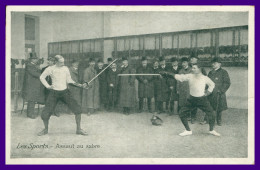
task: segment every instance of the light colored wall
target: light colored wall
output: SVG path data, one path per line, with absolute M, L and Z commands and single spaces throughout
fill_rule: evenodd
M 64 13 L 60 12 L 56 14 L 55 13 L 55 18 L 53 24 L 53 41 L 64 41 L 71 40 L 90 39 L 99 38 L 103 37 L 103 17 L 101 12 L 76 12 Z
M 25 44 L 25 33 L 24 28 L 25 30 L 24 23 L 25 19 L 23 13 L 11 13 L 11 58 L 18 59 L 22 59 L 24 58 Z
M 248 68 L 242 67 L 223 67 L 229 74 L 231 82 L 231 85 L 228 91 L 226 92 L 227 100 L 229 108 L 233 108 L 246 109 L 248 108 Z M 207 74 L 210 70 L 210 68 L 206 68 Z
M 48 54 L 48 45 L 47 47 L 48 42 L 52 42 L 53 40 L 53 18 L 48 13 L 44 13 L 40 12 L 41 13 L 33 12 L 26 13 L 24 12 L 16 12 L 11 14 L 11 57 L 17 59 L 25 59 L 25 21 L 25 16 L 26 14 L 39 17 L 39 57 L 42 58 L 47 58 Z

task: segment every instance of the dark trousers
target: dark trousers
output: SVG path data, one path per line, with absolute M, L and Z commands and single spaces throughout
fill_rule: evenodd
M 144 98 L 139 98 L 139 110 L 143 110 Z M 147 98 L 147 100 L 148 110 L 151 111 L 151 98 Z
M 42 120 L 49 120 L 49 119 L 54 111 L 57 104 L 59 100 L 63 101 L 66 105 L 67 104 L 69 109 L 75 114 L 81 114 L 81 107 L 72 96 L 69 90 L 67 88 L 66 90 L 58 91 L 54 90 L 50 90 L 50 92 L 46 101 L 45 107 L 41 115 Z
M 35 114 L 34 110 L 35 108 L 35 102 L 33 101 L 28 101 L 27 108 L 27 117 L 34 118 L 39 115 Z
M 180 109 L 180 115 L 179 115 L 182 122 L 185 127 L 186 130 L 190 131 L 190 129 L 187 118 L 191 112 L 192 109 L 197 108 L 201 109 L 204 113 L 205 112 L 209 120 L 210 131 L 212 131 L 214 129 L 215 119 L 215 113 L 208 100 L 206 96 L 200 97 L 196 97 L 190 96 L 188 100 L 187 100 L 185 105 Z

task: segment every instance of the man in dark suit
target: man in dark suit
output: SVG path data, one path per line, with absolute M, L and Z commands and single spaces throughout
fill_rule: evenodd
M 217 57 L 214 57 L 212 61 L 212 67 L 213 69 L 209 72 L 208 77 L 215 83 L 215 87 L 212 93 L 213 94 L 209 96 L 209 100 L 213 108 L 216 112 L 216 120 L 218 125 L 221 126 L 222 124 L 222 111 L 226 110 L 227 108 L 226 92 L 229 88 L 231 84 L 230 81 L 229 75 L 227 71 L 221 67 L 221 59 Z
M 103 109 L 107 109 L 108 100 L 107 99 L 107 79 L 106 81 L 107 75 L 107 69 L 106 71 L 99 75 L 98 80 L 99 78 L 99 89 L 100 99 L 100 103 Z M 102 59 L 99 59 L 97 63 L 97 73 L 100 73 L 105 67 Z
M 118 103 L 119 91 L 119 78 L 118 74 L 120 73 L 119 68 L 118 70 L 117 65 L 118 64 L 114 63 L 111 65 L 111 69 L 108 70 L 107 75 L 108 92 L 108 100 L 109 102 L 108 107 L 108 111 L 114 111 Z
M 165 101 L 166 105 L 166 110 L 168 110 L 169 91 L 167 82 L 167 78 L 165 77 L 161 77 L 159 78 L 160 82 L 159 88 L 157 88 L 157 93 L 158 107 L 159 113 L 161 113 L 166 112 L 163 109 L 163 104 Z M 166 65 L 166 61 L 165 61 L 164 57 L 160 57 L 159 60 L 160 63 L 159 72 L 167 71 Z
M 167 82 L 169 87 L 170 95 L 169 93 L 170 97 L 169 95 L 170 112 L 169 113 L 170 115 L 174 113 L 177 114 L 178 114 L 178 102 L 177 85 L 177 80 L 173 78 L 168 78 Z M 178 74 L 180 70 L 180 67 L 179 67 L 177 58 L 173 57 L 174 58 L 171 58 L 172 67 L 168 68 L 168 72 L 175 73 L 173 74 Z
M 158 99 L 158 94 L 160 86 L 160 77 L 158 76 L 153 76 L 154 93 L 154 100 L 155 110 L 157 113 L 158 109 L 158 102 L 157 97 Z M 153 73 L 155 74 L 159 74 L 159 63 L 158 59 L 154 59 L 156 60 L 153 63 Z
M 136 78 L 138 81 L 138 88 L 139 106 L 139 112 L 141 113 L 143 110 L 144 99 L 147 98 L 147 102 L 148 110 L 151 114 L 152 110 L 151 105 L 151 99 L 154 95 L 154 89 L 152 79 L 153 81 L 153 76 L 137 76 Z M 137 69 L 137 74 L 149 74 L 153 73 L 152 67 L 151 69 L 147 64 L 147 60 L 146 57 L 142 57 L 142 66 Z
M 41 74 L 41 70 L 39 65 L 37 64 L 38 60 L 36 53 L 32 53 L 31 52 L 29 61 L 27 64 L 25 68 L 25 73 L 23 85 L 22 94 L 23 100 L 27 101 L 28 102 L 27 107 L 27 117 L 34 119 L 38 116 L 38 115 L 34 113 L 35 103 L 39 103 L 44 104 L 44 88 L 43 88 L 39 78 Z

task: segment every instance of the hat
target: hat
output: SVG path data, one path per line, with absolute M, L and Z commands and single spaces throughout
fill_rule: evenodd
M 189 62 L 189 59 L 186 57 L 182 57 L 181 60 L 181 62 L 186 62 L 184 61 Z
M 173 62 L 178 61 L 177 58 L 173 57 L 173 59 L 172 57 L 170 61 Z
M 96 61 L 92 58 L 89 58 L 89 62 L 94 62 Z
M 197 57 L 196 53 L 192 52 L 194 53 L 191 53 L 190 58 L 197 58 L 198 60 L 198 55 Z
M 78 60 L 74 59 L 70 62 L 73 63 L 75 63 L 80 62 Z
M 48 59 L 46 60 L 51 61 L 55 61 L 55 58 L 53 57 L 48 57 Z
M 219 57 L 214 57 L 211 61 L 211 63 L 218 62 L 218 63 L 222 63 L 221 58 Z
M 147 59 L 144 55 L 141 59 L 141 61 L 147 60 Z
M 153 63 L 158 62 L 160 61 L 156 58 L 153 60 Z
M 108 58 L 107 60 L 108 62 L 112 62 L 112 58 Z
M 160 62 L 165 60 L 163 56 L 160 56 L 159 59 Z
M 98 59 L 97 63 L 98 62 L 99 63 L 103 63 L 103 60 L 102 59 Z
M 126 57 L 122 57 L 122 61 L 127 60 L 129 59 Z
M 38 59 L 36 53 L 30 53 L 29 56 L 30 54 L 30 59 Z
M 157 116 L 153 115 L 153 117 L 151 119 L 152 125 L 157 126 L 159 126 L 163 124 L 163 120 Z

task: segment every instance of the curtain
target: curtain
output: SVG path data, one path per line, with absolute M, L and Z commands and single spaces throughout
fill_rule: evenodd
M 150 50 L 151 49 L 155 49 L 155 37 L 153 36 L 148 36 L 144 38 L 145 40 L 145 49 Z
M 168 35 L 166 36 L 162 36 L 162 48 L 165 49 L 171 49 L 172 47 L 172 35 Z
M 211 45 L 211 34 L 209 33 L 200 33 L 198 34 L 197 35 L 197 47 L 210 47 Z M 194 45 L 193 47 L 195 47 Z
M 85 53 L 90 52 L 91 48 L 90 50 L 90 41 L 83 41 L 82 44 L 82 52 Z
M 160 37 L 158 36 L 156 36 L 155 39 L 155 49 L 159 50 L 159 48 L 160 44 L 159 46 L 160 41 Z
M 173 48 L 178 48 L 178 35 L 174 35 L 173 40 Z
M 219 46 L 225 46 L 232 45 L 233 35 L 233 31 L 221 31 L 223 32 L 219 32 Z
M 133 50 L 139 50 L 139 38 L 137 37 L 135 38 L 133 38 L 129 39 L 130 43 L 130 49 Z
M 248 30 L 240 30 L 240 45 L 248 45 Z
M 94 52 L 101 52 L 102 50 L 102 41 L 101 40 L 97 40 L 93 42 L 95 43 L 94 48 L 95 46 Z
M 124 39 L 118 39 L 117 42 L 117 51 L 124 51 Z
M 76 42 L 71 42 L 71 53 L 79 53 L 79 45 L 80 45 L 78 41 L 74 41 Z
M 190 40 L 190 34 L 180 34 L 179 37 L 179 48 L 190 48 L 190 42 L 191 38 Z

